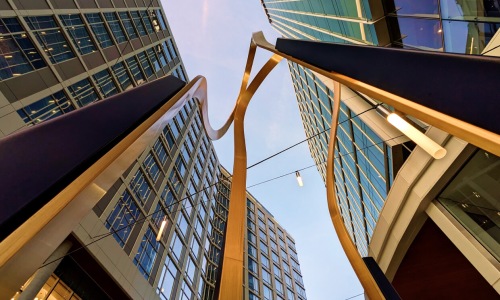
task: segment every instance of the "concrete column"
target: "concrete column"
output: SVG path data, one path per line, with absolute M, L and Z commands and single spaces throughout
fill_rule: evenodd
M 39 269 L 35 272 L 29 284 L 24 289 L 17 299 L 20 300 L 32 300 L 36 297 L 38 293 L 42 288 L 45 283 L 50 277 L 53 273 L 62 260 L 53 261 L 68 253 L 72 245 L 71 241 L 66 240 L 61 244 L 58 247 L 50 256 L 45 262 L 46 263 L 54 261 L 46 266 Z

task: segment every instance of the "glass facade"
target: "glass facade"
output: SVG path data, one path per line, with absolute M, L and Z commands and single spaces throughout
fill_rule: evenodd
M 247 193 L 247 222 L 246 245 L 245 249 L 246 255 L 246 265 L 245 267 L 248 280 L 245 286 L 245 295 L 250 299 L 289 299 L 293 300 L 298 299 L 307 299 L 303 282 L 294 240 L 274 219 L 274 218 L 253 196 Z
M 500 158 L 482 150 L 478 150 L 461 169 L 438 197 L 438 201 L 489 251 L 496 259 L 500 261 L 500 204 L 498 200 L 500 197 L 500 191 L 498 187 L 500 183 Z
M 409 48 L 424 50 L 479 54 L 497 30 L 500 20 L 497 8 L 493 5 L 477 5 L 467 1 L 428 0 L 422 1 L 398 0 L 378 1 L 313 1 L 309 0 L 287 1 L 262 0 L 262 3 L 272 26 L 285 37 L 289 38 L 342 43 L 348 43 Z M 341 213 L 351 237 L 362 255 L 368 255 L 368 246 L 381 210 L 393 181 L 396 171 L 402 163 L 399 155 L 396 163 L 394 154 L 407 146 L 403 144 L 395 149 L 393 139 L 383 140 L 378 132 L 381 128 L 371 127 L 354 114 L 350 108 L 347 99 L 342 98 L 340 119 L 335 152 L 335 184 Z M 308 142 L 311 154 L 323 179 L 326 180 L 326 161 L 328 145 L 328 131 L 321 133 L 330 127 L 334 93 L 313 72 L 289 61 L 289 67 L 306 135 L 311 138 Z M 376 11 L 378 15 L 374 16 L 372 11 Z M 366 100 L 365 96 L 359 95 L 362 99 Z M 411 151 L 411 147 L 402 151 Z

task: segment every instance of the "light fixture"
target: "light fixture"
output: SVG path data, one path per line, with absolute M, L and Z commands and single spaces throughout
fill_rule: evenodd
M 397 114 L 392 112 L 388 110 L 384 107 L 379 105 L 376 110 L 383 116 L 394 126 L 434 158 L 439 159 L 443 158 L 447 152 L 446 150 L 423 133 L 421 132 L 406 121 Z
M 297 171 L 295 172 L 297 181 L 299 186 L 301 187 L 303 186 L 303 182 L 300 174 L 299 171 Z
M 166 215 L 165 217 L 164 215 L 164 218 L 162 222 L 156 238 L 156 241 L 160 241 L 161 238 L 165 227 L 167 223 Z

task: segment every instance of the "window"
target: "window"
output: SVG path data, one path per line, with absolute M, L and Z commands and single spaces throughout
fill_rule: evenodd
M 170 212 L 173 212 L 175 210 L 174 207 L 175 206 L 174 204 L 176 201 L 175 197 L 169 185 L 167 184 L 164 188 L 161 195 L 161 199 L 162 199 L 165 206 Z
M 126 12 L 119 12 L 119 16 L 122 22 L 126 32 L 130 40 L 137 38 L 138 36 L 135 30 L 135 27 L 131 20 L 129 16 Z
M 94 80 L 96 81 L 97 85 L 101 92 L 104 97 L 105 98 L 106 98 L 113 95 L 117 93 L 117 88 L 108 70 L 106 69 L 105 69 L 93 75 Z
M 49 57 L 52 63 L 59 63 L 72 58 L 75 56 L 68 44 L 68 43 L 64 36 L 60 31 L 60 28 L 57 24 L 52 16 L 40 16 L 38 17 L 26 17 L 25 19 L 36 37 L 42 48 Z
M 147 16 L 147 12 L 143 11 L 139 12 L 140 11 L 133 11 L 131 12 L 130 12 L 133 21 L 135 25 L 135 27 L 140 36 L 147 35 L 147 33 L 145 29 L 143 23 L 142 25 L 141 19 L 149 17 Z
M 122 90 L 124 91 L 132 87 L 132 82 L 126 69 L 123 62 L 120 62 L 116 64 L 111 68 L 120 85 Z
M 254 257 L 255 258 L 257 258 L 257 252 L 256 248 L 249 243 L 248 244 L 248 254 Z
M 287 289 L 287 298 L 292 300 L 295 299 L 293 291 L 289 289 Z
M 165 147 L 164 147 L 162 142 L 159 140 L 157 140 L 154 145 L 153 147 L 157 156 L 159 160 L 161 165 L 164 165 L 167 159 L 167 155 Z
M 166 30 L 167 28 L 163 19 L 163 16 L 161 10 L 155 10 L 156 14 L 155 14 L 162 30 Z
M 151 189 L 149 185 L 145 179 L 143 172 L 139 169 L 135 174 L 130 183 L 130 186 L 134 193 L 137 197 L 141 203 L 143 206 L 151 193 Z
M 59 91 L 49 96 L 35 102 L 22 108 L 17 111 L 19 115 L 23 118 L 24 122 L 28 124 L 36 124 L 41 122 L 55 117 L 68 112 L 74 110 L 74 108 L 70 101 L 67 98 L 63 91 Z
M 26 34 L 16 18 L 2 18 L 0 24 L 0 79 L 6 79 L 29 72 L 35 69 L 39 69 L 45 67 L 46 65 L 42 58 Z
M 287 286 L 291 288 L 292 288 L 293 284 L 293 282 L 291 278 L 287 275 L 285 275 L 285 281 Z
M 151 65 L 146 56 L 145 52 L 142 52 L 137 55 L 137 56 L 142 67 L 146 75 L 146 78 L 148 78 L 153 75 L 153 73 Z
M 99 98 L 91 83 L 88 79 L 84 79 L 68 87 L 68 89 L 81 108 L 100 99 Z
M 191 284 L 195 283 L 194 282 L 195 277 L 196 265 L 194 261 L 193 261 L 191 257 L 189 257 L 188 260 L 188 264 L 186 270 L 187 277 Z
M 170 50 L 169 50 L 166 42 L 164 42 L 161 44 L 163 51 L 163 52 L 167 59 L 167 62 L 169 62 L 173 60 L 173 58 L 171 54 Z
M 275 277 L 281 279 L 281 272 L 280 268 L 276 265 L 273 264 L 273 270 Z
M 268 227 L 274 229 L 274 223 L 269 219 L 267 219 L 267 223 Z
M 247 230 L 248 241 L 252 242 L 252 243 L 256 244 L 256 238 L 254 234 L 249 230 Z
M 149 58 L 154 66 L 155 72 L 158 72 L 161 68 L 160 64 L 153 48 L 150 48 L 146 50 Z
M 179 216 L 177 224 L 180 231 L 185 238 L 186 238 L 189 230 L 189 225 L 187 220 L 185 216 L 181 213 Z
M 134 263 L 139 267 L 139 271 L 143 274 L 146 279 L 149 279 L 156 258 L 160 247 L 160 243 L 156 241 L 156 237 L 153 230 L 149 226 L 139 246 L 138 251 L 134 259 Z
M 159 283 L 158 282 L 157 294 L 159 294 L 161 299 L 164 300 L 171 299 L 170 297 L 172 290 L 178 271 L 177 267 L 175 265 L 169 257 L 167 257 L 161 273 Z
M 270 268 L 270 263 L 268 258 L 266 257 L 268 256 L 262 255 L 261 256 L 261 263 L 262 265 L 268 267 L 266 268 Z
M 283 286 L 281 282 L 277 280 L 275 280 L 275 285 L 277 293 L 282 294 L 283 294 L 284 290 L 283 292 Z
M 261 219 L 258 219 L 259 225 L 259 227 L 265 230 L 266 229 L 265 224 Z
M 124 32 L 122 27 L 115 13 L 104 13 L 104 17 L 105 17 L 109 27 L 110 27 L 112 35 L 115 39 L 117 43 L 121 43 L 127 41 L 127 39 Z
M 144 81 L 144 77 L 138 65 L 138 63 L 135 57 L 131 57 L 127 59 L 126 58 L 126 63 L 136 82 L 139 84 L 143 82 Z
M 129 193 L 126 190 L 121 196 L 118 201 L 115 207 L 106 220 L 106 228 L 113 232 L 114 237 L 121 247 L 123 247 L 135 223 L 139 218 L 141 214 L 137 206 Z
M 249 273 L 248 276 L 249 285 L 249 289 L 257 292 L 258 294 L 259 290 L 259 283 L 258 279 L 254 277 L 254 276 Z
M 96 51 L 96 47 L 91 39 L 87 30 L 81 18 L 78 14 L 72 14 L 68 15 L 61 15 L 59 16 L 66 30 L 70 36 L 73 42 L 74 46 L 78 49 L 79 53 L 83 55 Z
M 274 262 L 279 264 L 279 258 L 277 254 L 273 252 L 272 253 L 272 258 Z
M 263 212 L 259 209 L 258 212 L 258 216 L 264 220 L 265 220 L 265 216 Z
M 256 274 L 258 274 L 258 265 L 253 259 L 249 258 L 248 259 L 248 269 Z
M 171 241 L 170 248 L 170 250 L 172 254 L 177 261 L 181 260 L 184 247 L 184 244 L 183 244 L 181 239 L 178 234 L 174 232 L 173 237 Z
M 90 25 L 91 28 L 99 43 L 101 47 L 101 48 L 105 48 L 109 47 L 113 45 L 113 41 L 111 39 L 102 19 L 99 13 L 89 13 L 89 14 L 85 14 L 85 16 Z
M 261 253 L 268 254 L 268 248 L 264 242 L 262 241 L 260 241 L 260 247 Z
M 144 161 L 144 167 L 146 170 L 146 171 L 153 182 L 156 182 L 158 178 L 160 173 L 159 168 L 152 154 L 150 152 Z
M 266 270 L 262 268 L 262 277 L 264 282 L 271 284 L 271 277 L 270 273 L 266 271 Z
M 261 230 L 259 230 L 259 235 L 262 240 L 267 241 L 267 237 L 265 232 Z
M 290 267 L 287 263 L 283 262 L 283 269 L 286 273 L 290 274 L 291 270 L 290 272 Z
M 273 300 L 273 294 L 271 290 L 268 286 L 264 285 L 263 287 L 263 291 L 264 299 L 267 300 Z
M 170 53 L 174 59 L 177 58 L 177 54 L 173 43 L 172 40 L 173 39 L 168 39 L 167 42 L 167 46 L 169 50 Z
M 256 230 L 255 223 L 253 222 L 249 219 L 247 219 L 247 227 L 251 230 L 255 231 Z

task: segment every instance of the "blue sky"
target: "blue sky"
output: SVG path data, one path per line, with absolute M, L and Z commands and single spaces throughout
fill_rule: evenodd
M 167 17 L 189 77 L 193 78 L 197 75 L 204 75 L 208 81 L 209 117 L 214 128 L 220 127 L 225 121 L 233 108 L 241 82 L 252 32 L 263 31 L 269 41 L 273 43 L 278 36 L 268 22 L 259 0 L 176 0 L 162 0 Z M 345 299 L 359 294 L 363 291 L 338 242 L 328 213 L 325 187 L 315 167 L 301 171 L 305 187 L 299 188 L 293 175 L 248 189 L 273 214 L 276 219 L 295 239 L 303 277 L 308 299 Z M 249 165 L 300 141 L 305 138 L 289 72 L 285 60 L 277 66 L 258 90 L 249 106 L 245 120 L 248 160 Z M 308 151 L 307 142 L 249 170 L 247 186 L 314 164 Z M 226 136 L 214 142 L 220 162 L 231 172 L 233 161 L 232 127 Z M 254 66 L 254 72 L 271 56 L 269 52 L 258 50 Z M 361 295 L 353 299 L 363 299 Z

